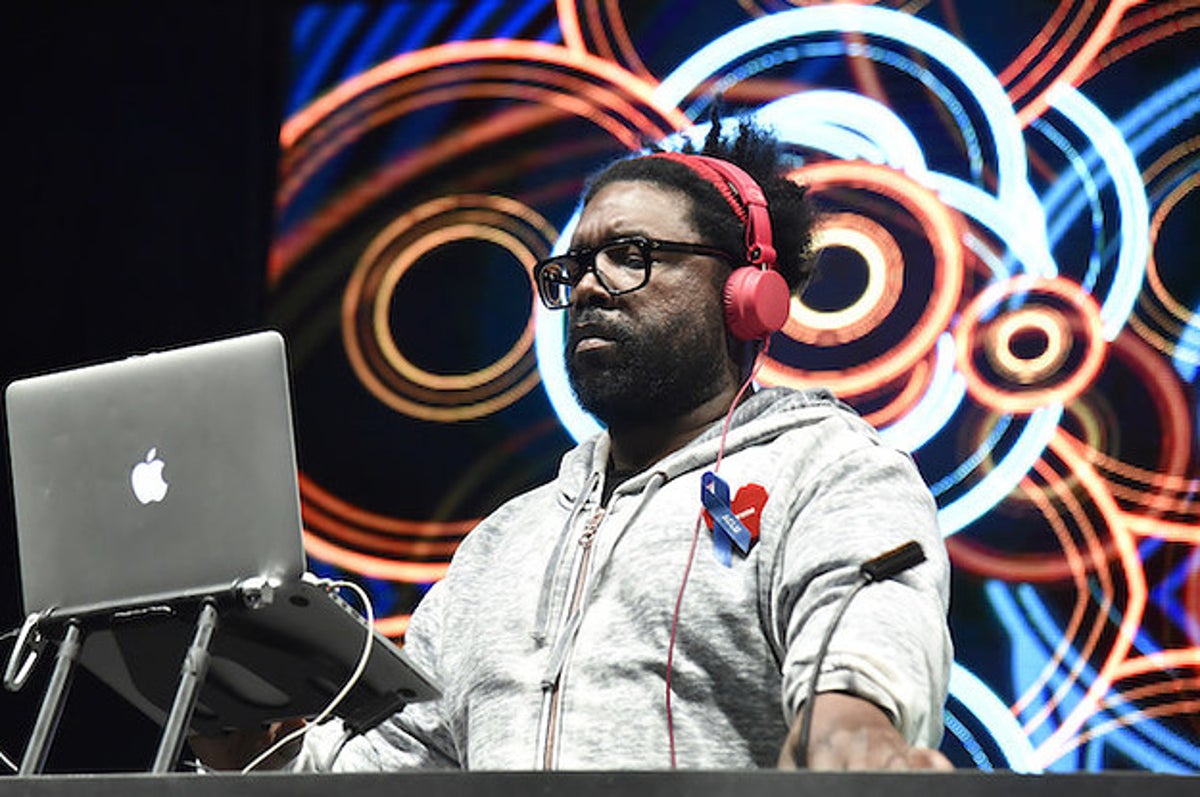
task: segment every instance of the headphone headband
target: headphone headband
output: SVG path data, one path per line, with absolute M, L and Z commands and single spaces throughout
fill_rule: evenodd
M 715 187 L 745 227 L 746 265 L 733 270 L 723 289 L 723 302 L 726 323 L 731 333 L 741 340 L 763 339 L 782 328 L 789 314 L 789 290 L 785 280 L 776 268 L 777 254 L 773 246 L 771 227 L 766 198 L 761 186 L 747 173 L 735 164 L 713 157 L 665 151 L 648 156 L 677 162 L 687 167 L 695 174 Z
M 765 195 L 760 185 L 740 167 L 726 160 L 707 156 L 675 152 L 652 153 L 649 157 L 670 160 L 688 167 L 694 173 L 715 187 L 745 227 L 746 263 L 762 268 L 775 268 L 777 255 L 773 246 L 770 220 Z

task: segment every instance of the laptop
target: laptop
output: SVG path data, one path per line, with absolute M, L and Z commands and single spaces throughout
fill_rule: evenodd
M 15 381 L 5 390 L 23 602 L 29 625 L 48 635 L 74 621 L 86 633 L 80 663 L 160 724 L 170 710 L 182 662 L 202 603 L 214 600 L 219 614 L 207 677 L 198 697 L 191 729 L 209 733 L 319 712 L 349 678 L 371 633 L 371 654 L 364 676 L 335 712 L 359 727 L 379 721 L 408 702 L 436 698 L 437 686 L 385 637 L 368 628 L 362 616 L 305 570 L 286 347 L 279 332 L 265 331 Z

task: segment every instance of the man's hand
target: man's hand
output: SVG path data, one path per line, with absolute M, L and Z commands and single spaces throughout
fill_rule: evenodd
M 843 693 L 830 692 L 818 694 L 815 698 L 807 759 L 809 770 L 895 770 L 918 769 L 952 770 L 954 765 L 937 750 L 909 746 L 882 710 L 867 700 Z M 795 754 L 800 732 L 800 718 L 799 714 L 792 726 L 779 756 L 778 767 L 782 769 L 797 769 Z
M 242 729 L 214 736 L 191 736 L 188 742 L 194 754 L 206 767 L 216 770 L 239 771 L 275 742 L 305 724 L 303 719 L 296 718 L 274 723 L 264 728 Z M 302 737 L 286 745 L 257 766 L 255 770 L 273 770 L 282 768 L 297 755 L 303 742 Z

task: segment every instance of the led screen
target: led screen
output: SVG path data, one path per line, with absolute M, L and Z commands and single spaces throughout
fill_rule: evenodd
M 951 621 L 957 650 L 943 747 L 959 766 L 1036 772 L 1131 768 L 1200 772 L 1200 535 L 1196 449 L 1200 219 L 1200 2 L 781 2 L 770 0 L 493 2 L 313 3 L 294 18 L 269 281 L 271 321 L 286 331 L 292 348 L 307 546 L 317 570 L 355 576 L 370 588 L 385 632 L 400 639 L 412 609 L 472 525 L 507 498 L 552 477 L 562 451 L 599 427 L 575 402 L 562 372 L 562 318 L 539 307 L 529 278 L 532 263 L 567 244 L 585 177 L 615 158 L 706 132 L 717 96 L 726 114 L 754 117 L 783 138 L 823 215 L 818 234 L 821 275 L 793 304 L 759 379 L 765 385 L 828 386 L 915 458 L 934 495 L 955 571 Z

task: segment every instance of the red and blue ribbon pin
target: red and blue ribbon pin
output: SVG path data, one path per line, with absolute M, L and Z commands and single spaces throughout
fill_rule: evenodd
M 734 513 L 731 506 L 729 485 L 711 471 L 702 475 L 702 504 L 712 518 L 713 546 L 714 556 L 726 567 L 732 567 L 732 546 L 736 545 L 743 555 L 748 554 L 752 543 L 752 536 L 750 531 Z

